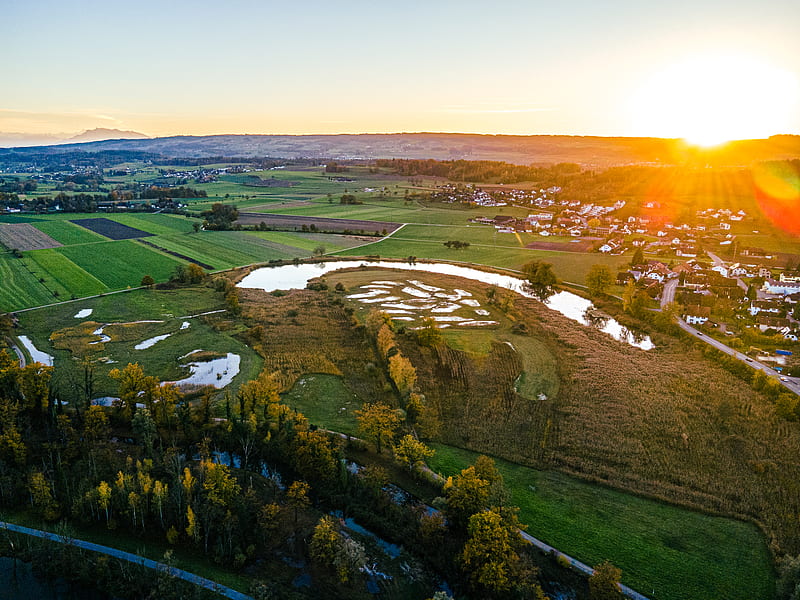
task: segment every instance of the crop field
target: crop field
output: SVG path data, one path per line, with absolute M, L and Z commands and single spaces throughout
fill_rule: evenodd
M 37 277 L 28 271 L 26 259 L 18 259 L 7 253 L 0 255 L 0 311 L 9 311 L 56 302 L 60 299 L 55 298 L 52 293 L 39 282 Z
M 60 243 L 28 223 L 9 223 L 7 224 L 0 224 L 0 245 L 10 249 L 14 249 L 22 251 L 44 249 L 57 247 L 61 245 Z
M 123 224 L 117 221 L 105 218 L 72 219 L 71 222 L 113 240 L 125 240 L 151 236 L 153 234 Z
M 40 220 L 31 224 L 37 229 L 50 236 L 65 246 L 107 241 L 107 238 L 66 220 Z
M 370 234 L 385 231 L 391 232 L 398 227 L 399 223 L 365 220 L 337 219 L 322 217 L 316 217 L 259 213 L 240 213 L 237 223 L 243 225 L 257 225 L 264 223 L 269 226 L 288 229 L 299 230 L 303 227 L 309 228 L 313 226 L 323 231 L 339 231 L 362 232 Z
M 287 207 L 277 207 L 269 211 L 286 215 L 309 216 L 343 219 L 384 221 L 426 224 L 466 225 L 469 217 L 481 214 L 447 208 L 425 207 L 418 205 L 405 206 L 403 200 L 383 200 L 361 205 L 342 205 L 337 202 L 333 204 L 319 202 L 313 206 Z
M 710 516 L 583 482 L 562 474 L 536 470 L 499 459 L 494 459 L 511 494 L 511 503 L 520 507 L 520 521 L 528 526 L 527 532 L 589 565 L 595 565 L 607 558 L 623 570 L 623 582 L 651 598 L 662 600 L 695 600 L 701 598 L 735 600 L 771 597 L 773 588 L 769 553 L 760 532 L 755 526 L 731 519 Z M 432 468 L 446 476 L 456 473 L 473 462 L 478 454 L 440 444 L 433 444 L 436 453 L 429 463 Z
M 303 250 L 310 254 L 321 245 L 328 251 L 334 251 L 353 247 L 376 240 L 372 237 L 365 238 L 354 236 L 347 236 L 335 234 L 313 233 L 305 233 L 299 232 L 295 233 L 270 231 L 266 232 L 256 231 L 247 233 L 248 236 L 256 237 L 266 241 L 277 243 Z
M 166 280 L 180 262 L 173 258 L 150 249 L 129 239 L 124 241 L 108 242 L 79 246 L 64 246 L 57 250 L 77 265 L 94 276 L 110 289 L 121 289 L 140 285 L 142 277 L 148 274 L 159 281 Z
M 71 261 L 67 256 L 55 250 L 42 250 L 28 253 L 27 257 L 36 265 L 31 267 L 37 275 L 45 278 L 48 285 L 51 289 L 58 289 L 60 296 L 64 298 L 89 296 L 109 291 L 109 287 L 88 272 Z
M 306 256 L 311 253 L 293 247 L 252 236 L 242 232 L 200 232 L 193 235 L 161 236 L 151 242 L 160 247 L 180 253 L 213 266 L 217 270 L 276 259 L 282 259 Z
M 111 218 L 118 222 L 155 235 L 167 235 L 179 232 L 186 233 L 193 231 L 193 220 L 182 216 L 163 214 L 114 214 Z

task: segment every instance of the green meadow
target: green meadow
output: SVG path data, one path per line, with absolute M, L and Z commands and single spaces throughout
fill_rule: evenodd
M 691 600 L 704 599 L 747 600 L 773 597 L 772 561 L 761 532 L 754 525 L 726 518 L 711 516 L 584 482 L 560 473 L 541 471 L 496 459 L 513 504 L 520 507 L 519 518 L 530 534 L 591 566 L 608 559 L 623 570 L 623 582 L 648 597 L 663 600 Z M 434 443 L 435 454 L 428 465 L 445 476 L 454 474 L 475 461 L 477 453 Z

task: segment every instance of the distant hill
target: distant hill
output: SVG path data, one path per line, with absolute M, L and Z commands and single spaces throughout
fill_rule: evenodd
M 79 134 L 66 139 L 65 142 L 92 142 L 108 140 L 137 139 L 148 139 L 150 137 L 138 132 L 104 128 L 97 128 L 85 131 Z
M 657 165 L 691 164 L 742 165 L 763 160 L 800 158 L 800 136 L 782 135 L 759 140 L 749 140 L 733 142 L 715 149 L 705 150 L 688 147 L 682 140 L 655 138 L 564 136 L 521 136 L 435 133 L 399 133 L 391 134 L 294 135 L 240 135 L 180 136 L 146 139 L 122 139 L 0 150 L 0 157 L 10 152 L 19 157 L 32 154 L 53 155 L 64 153 L 123 151 L 182 158 L 237 157 L 308 158 L 343 160 L 386 158 L 492 160 L 528 165 L 573 162 L 588 168 L 603 168 L 616 165 L 644 164 Z M 98 131 L 114 131 L 115 136 L 138 133 L 111 130 L 93 130 Z

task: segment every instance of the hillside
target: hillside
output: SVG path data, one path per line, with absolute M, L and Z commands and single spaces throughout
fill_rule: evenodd
M 0 157 L 5 154 L 32 155 L 84 152 L 123 151 L 138 152 L 173 157 L 261 157 L 339 159 L 414 158 L 484 160 L 499 160 L 519 164 L 573 162 L 589 167 L 604 167 L 629 164 L 746 164 L 756 161 L 800 157 L 800 136 L 774 136 L 765 140 L 748 140 L 733 142 L 715 149 L 703 150 L 687 147 L 684 142 L 675 139 L 562 136 L 523 136 L 429 133 L 398 133 L 394 134 L 292 135 L 241 135 L 179 136 L 149 139 L 98 141 L 0 150 Z

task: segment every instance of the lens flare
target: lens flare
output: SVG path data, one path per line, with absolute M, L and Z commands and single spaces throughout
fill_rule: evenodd
M 792 234 L 800 235 L 800 162 L 792 162 L 768 163 L 753 168 L 753 179 L 756 198 L 763 212 L 776 226 Z

